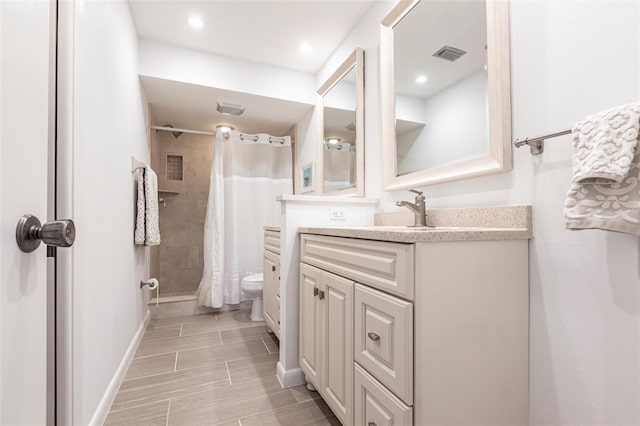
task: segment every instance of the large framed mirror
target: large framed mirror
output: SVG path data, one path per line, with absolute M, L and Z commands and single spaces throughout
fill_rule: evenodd
M 317 192 L 323 195 L 364 197 L 364 54 L 363 49 L 357 48 L 327 80 L 318 90 L 318 102 L 320 110 L 318 121 L 319 137 L 317 155 Z
M 402 1 L 391 10 L 381 23 L 381 126 L 383 141 L 383 190 L 392 191 L 512 170 L 508 2 L 487 0 L 429 1 Z

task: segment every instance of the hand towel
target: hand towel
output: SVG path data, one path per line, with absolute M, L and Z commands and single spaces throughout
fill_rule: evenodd
M 137 187 L 137 193 L 136 216 L 136 224 L 134 238 L 135 245 L 143 245 L 145 242 L 145 201 L 144 178 L 144 169 L 136 169 Z
M 148 166 L 146 166 L 144 172 L 144 180 L 145 192 L 144 196 L 145 200 L 145 244 L 151 246 L 159 245 L 161 240 L 160 238 L 159 223 L 159 213 L 158 196 L 157 177 L 156 173 Z
M 575 151 L 573 159 L 574 172 L 572 182 L 565 205 L 565 221 L 567 229 L 600 229 L 640 235 L 640 144 L 638 140 L 640 128 L 640 103 L 636 103 L 615 107 L 590 116 L 575 125 L 572 132 Z
M 633 103 L 614 107 L 588 117 L 583 121 L 576 123 L 572 131 L 575 151 L 573 159 L 573 183 L 620 183 L 629 172 L 632 163 L 637 142 L 640 119 L 640 103 Z

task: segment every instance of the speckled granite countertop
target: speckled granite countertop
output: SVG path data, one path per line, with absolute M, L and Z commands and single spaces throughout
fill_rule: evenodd
M 267 231 L 272 231 L 279 232 L 281 231 L 281 227 L 279 226 L 264 226 L 264 230 Z
M 528 205 L 519 205 L 515 206 L 504 206 L 431 210 L 427 211 L 427 223 L 436 226 L 431 228 L 412 228 L 405 225 L 413 223 L 413 214 L 409 212 L 383 213 L 377 214 L 374 222 L 376 226 L 364 227 L 301 227 L 298 231 L 303 233 L 405 243 L 428 242 L 463 241 L 516 240 L 533 238 L 532 223 L 532 207 Z
M 372 227 L 346 227 L 342 228 L 308 227 L 299 228 L 299 233 L 334 236 L 405 243 L 430 242 L 465 241 L 509 240 L 532 239 L 531 230 L 522 228 L 486 228 L 452 227 L 424 228 L 413 228 L 397 226 L 374 226 Z

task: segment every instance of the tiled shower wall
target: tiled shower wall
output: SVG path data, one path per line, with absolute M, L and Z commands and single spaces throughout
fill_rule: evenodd
M 166 199 L 166 207 L 161 203 L 159 208 L 160 214 L 159 218 L 161 238 L 161 244 L 151 248 L 151 274 L 160 280 L 160 296 L 193 294 L 198 287 L 203 272 L 203 247 L 204 225 L 209 186 L 210 168 L 213 154 L 214 140 L 212 136 L 183 134 L 176 139 L 171 132 L 158 131 L 151 145 L 152 167 L 158 175 L 159 197 Z M 182 155 L 182 180 L 167 180 L 167 155 Z

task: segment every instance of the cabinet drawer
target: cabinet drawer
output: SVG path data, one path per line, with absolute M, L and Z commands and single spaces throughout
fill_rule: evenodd
M 264 249 L 271 251 L 275 253 L 280 254 L 280 232 L 276 231 L 264 230 Z
M 413 304 L 408 302 L 357 283 L 355 293 L 355 316 L 354 320 L 355 354 L 355 360 L 406 403 L 413 405 Z
M 412 425 L 412 408 L 405 404 L 395 396 L 360 366 L 356 363 L 354 369 L 354 378 L 355 398 L 354 411 L 355 425 L 378 426 L 408 426 Z
M 307 234 L 302 234 L 301 241 L 301 261 L 316 266 L 320 268 L 405 298 L 412 300 L 414 293 L 414 245 L 406 244 L 313 235 Z

